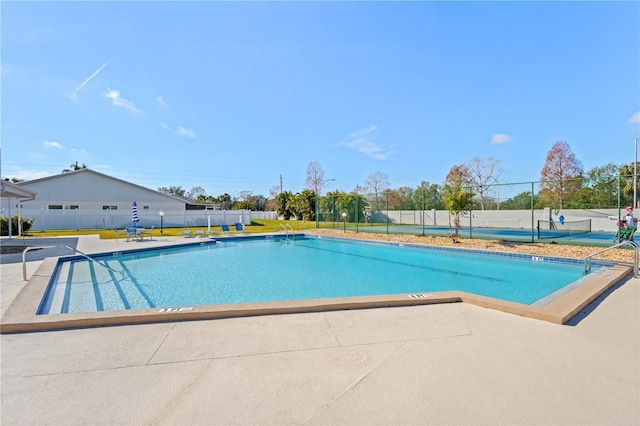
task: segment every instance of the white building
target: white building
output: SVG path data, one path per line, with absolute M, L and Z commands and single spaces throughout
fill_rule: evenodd
M 81 169 L 48 177 L 18 183 L 16 186 L 37 194 L 34 199 L 20 202 L 20 210 L 23 217 L 34 220 L 32 230 L 74 229 L 121 228 L 132 225 L 132 202 L 136 202 L 140 226 L 160 228 L 161 224 L 165 227 L 201 226 L 237 223 L 250 224 L 251 218 L 249 210 L 222 211 L 175 196 L 169 195 L 88 169 Z M 17 213 L 18 205 L 16 198 L 3 197 L 1 206 L 3 218 Z

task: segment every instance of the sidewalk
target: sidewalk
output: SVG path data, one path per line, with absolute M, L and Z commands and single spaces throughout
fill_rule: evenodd
M 0 336 L 1 424 L 247 424 L 395 424 L 512 424 L 640 425 L 640 279 L 628 279 L 597 300 L 567 325 L 556 325 L 461 303 L 412 307 L 329 312 L 73 330 Z M 2 313 L 23 285 L 21 261 L 11 262 L 1 255 L 1 285 Z M 113 250 L 144 243 L 104 240 L 79 236 L 76 248 L 87 253 Z M 28 261 L 28 274 L 33 274 L 41 260 Z M 169 238 L 151 244 L 184 242 Z

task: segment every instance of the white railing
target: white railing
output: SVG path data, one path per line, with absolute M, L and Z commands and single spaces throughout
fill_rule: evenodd
M 623 246 L 629 246 L 633 247 L 634 251 L 633 274 L 635 279 L 639 277 L 638 264 L 638 246 L 635 242 L 629 241 L 622 241 L 622 242 L 598 251 L 592 254 L 587 256 L 584 260 L 584 273 L 586 274 L 590 272 L 591 268 L 591 264 L 592 258 L 596 256 L 612 249 L 619 248 Z
M 26 255 L 28 251 L 38 249 L 42 249 L 62 247 L 71 250 L 87 259 L 92 262 L 101 266 L 115 273 L 120 273 L 124 281 L 125 275 L 125 271 L 123 270 L 118 271 L 90 257 L 86 254 L 68 245 L 55 245 L 52 246 L 26 247 L 22 254 L 22 260 L 23 280 L 26 281 L 27 280 L 26 265 Z

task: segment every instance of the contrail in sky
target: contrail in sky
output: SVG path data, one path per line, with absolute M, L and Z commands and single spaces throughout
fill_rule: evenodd
M 112 61 L 110 60 L 109 60 L 100 67 L 90 76 L 79 85 L 73 92 L 70 97 L 73 99 L 77 99 L 77 92 L 93 78 Z

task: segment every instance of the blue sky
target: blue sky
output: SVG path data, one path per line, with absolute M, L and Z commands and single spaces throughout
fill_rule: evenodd
M 634 139 L 640 135 L 640 2 L 135 2 L 5 2 L 1 3 L 1 177 L 29 179 L 56 174 L 76 161 L 95 170 L 154 189 L 164 186 L 202 187 L 210 196 L 247 190 L 266 196 L 274 185 L 296 192 L 304 188 L 308 162 L 319 161 L 331 183 L 327 189 L 352 190 L 374 172 L 386 172 L 393 187 L 418 185 L 423 181 L 441 184 L 450 168 L 476 157 L 500 159 L 505 182 L 538 181 L 547 153 L 555 141 L 566 140 L 586 170 L 609 163 L 624 164 L 634 162 Z

